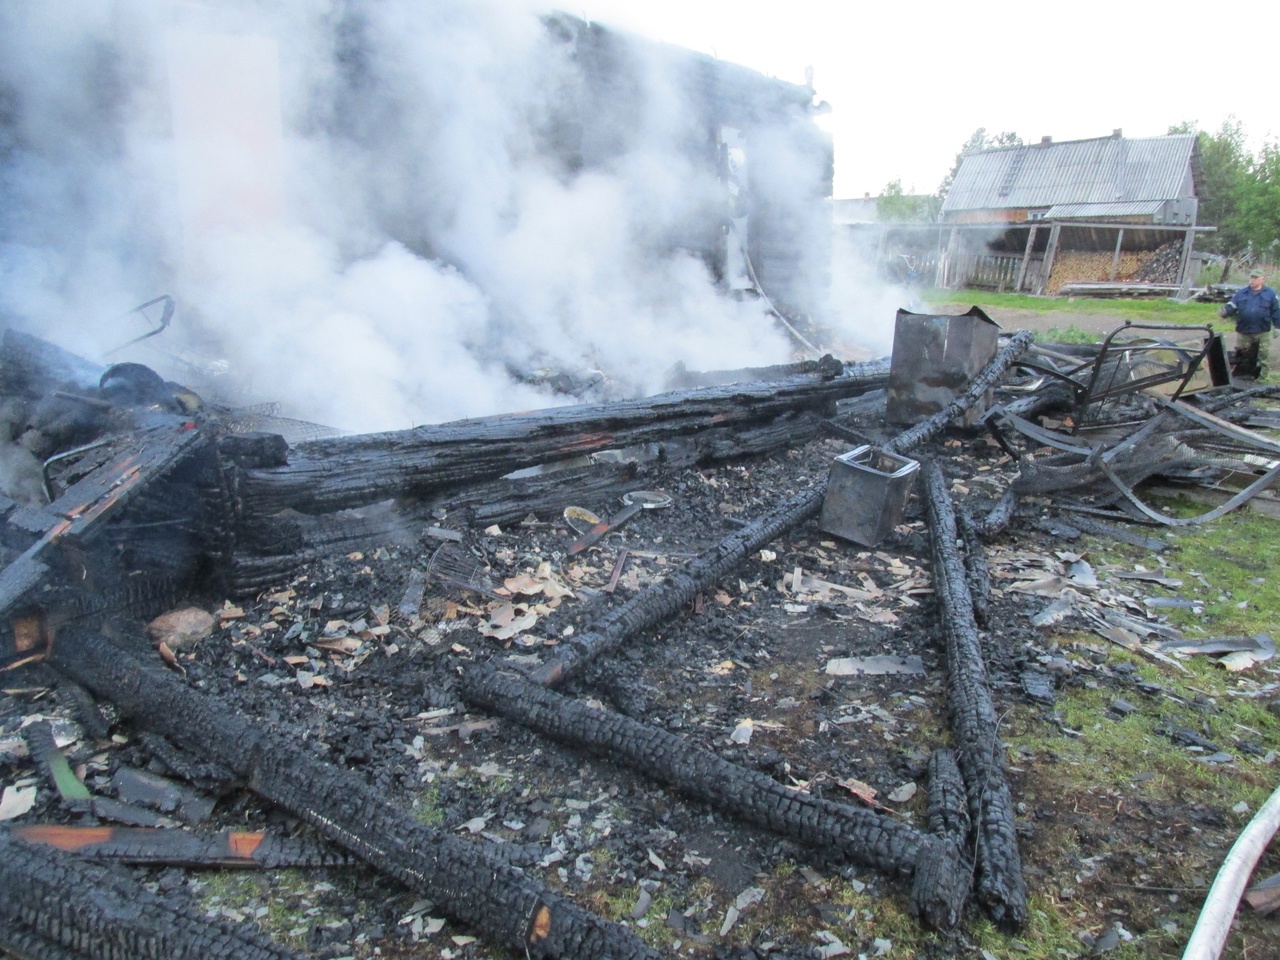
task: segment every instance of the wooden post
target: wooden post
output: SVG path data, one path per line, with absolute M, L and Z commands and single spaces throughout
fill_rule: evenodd
M 1194 239 L 1194 221 L 1192 226 L 1188 227 L 1184 236 L 1184 243 L 1178 277 L 1179 289 L 1178 300 L 1186 299 L 1191 285 L 1191 279 L 1188 275 L 1188 270 Z
M 935 266 L 933 284 L 934 288 L 942 288 L 945 284 L 945 270 L 944 259 L 942 253 L 942 227 L 939 226 L 936 234 L 935 243 Z
M 1117 230 L 1117 237 L 1109 279 L 1110 282 L 1115 282 L 1117 278 L 1119 262 L 1124 234 L 1124 228 L 1122 227 Z
M 1042 295 L 1046 292 L 1051 275 L 1054 257 L 1055 256 L 1060 234 L 1060 223 L 1054 222 L 1051 227 L 1048 243 L 1042 269 L 1042 274 L 1036 291 L 1037 295 Z
M 950 233 L 947 249 L 947 266 L 944 275 L 944 285 L 949 289 L 960 280 L 955 271 L 955 262 L 958 255 L 959 241 L 959 232 L 957 227 L 953 226 Z
M 1033 224 L 1030 228 L 1022 260 L 1018 270 L 1015 283 L 1013 289 L 1013 293 L 1021 293 L 1030 257 L 1033 250 L 1038 228 L 1037 224 Z

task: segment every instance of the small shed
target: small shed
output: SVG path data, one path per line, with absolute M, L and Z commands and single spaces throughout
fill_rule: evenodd
M 1055 143 L 1049 136 L 1034 144 L 966 153 L 941 209 L 940 220 L 948 228 L 945 251 L 939 246 L 938 282 L 947 285 L 991 286 L 1014 291 L 1055 293 L 1074 281 L 1139 282 L 1154 286 L 1185 287 L 1195 231 L 1213 228 L 1198 226 L 1197 216 L 1202 184 L 1196 135 L 1187 134 L 1125 139 L 1117 129 L 1108 137 Z

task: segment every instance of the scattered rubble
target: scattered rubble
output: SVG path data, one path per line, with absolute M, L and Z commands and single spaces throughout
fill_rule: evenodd
M 48 416 L 31 428 L 60 441 L 42 467 L 48 503 L 6 501 L 0 595 L 11 624 L 0 642 L 0 774 L 7 950 L 69 957 L 102 929 L 109 903 L 79 905 L 65 928 L 48 919 L 56 886 L 97 884 L 141 905 L 138 923 L 220 945 L 206 956 L 292 956 L 226 918 L 206 920 L 167 896 L 149 900 L 136 875 L 185 889 L 183 866 L 271 869 L 290 864 L 359 877 L 379 895 L 348 903 L 332 937 L 306 925 L 291 945 L 314 955 L 359 956 L 435 938 L 454 957 L 486 942 L 538 957 L 645 957 L 671 950 L 893 955 L 889 939 L 865 937 L 832 905 L 798 933 L 779 921 L 835 880 L 902 899 L 927 928 L 964 931 L 970 898 L 1010 932 L 1025 926 L 1038 873 L 1019 847 L 1032 824 L 998 722 L 1009 701 L 1029 701 L 1051 718 L 1059 685 L 1108 681 L 1108 723 L 1137 723 L 1146 681 L 1105 668 L 1107 644 L 1125 647 L 1172 671 L 1187 657 L 1220 656 L 1226 670 L 1261 670 L 1276 650 L 1269 637 L 1190 640 L 1160 618 L 1192 574 L 1156 562 L 1116 570 L 1070 543 L 1082 530 L 1111 532 L 1157 551 L 1164 541 L 1118 526 L 1154 512 L 1133 491 L 1145 479 L 1238 486 L 1224 513 L 1255 497 L 1273 477 L 1275 444 L 1243 425 L 1261 394 L 1166 372 L 1148 392 L 1099 389 L 1024 334 L 1009 338 L 928 417 L 902 429 L 884 423 L 885 364 L 801 367 L 772 382 L 691 387 L 664 397 L 299 445 L 235 431 L 218 410 L 189 411 L 135 370 L 105 374 L 33 341 L 7 336 L 0 346 L 0 387 L 35 411 L 75 373 L 79 399 L 56 398 L 94 417 L 61 436 Z M 820 522 L 831 464 L 854 444 L 924 464 L 914 495 L 871 544 L 848 541 Z M 1239 763 L 1243 748 L 1180 726 L 1161 733 L 1209 762 Z M 1064 628 L 1100 638 L 1088 657 L 1067 659 L 1051 639 Z M 582 458 L 622 446 L 636 448 L 628 463 Z M 618 508 L 629 490 L 661 510 Z M 566 468 L 505 475 L 571 456 Z M 797 864 L 794 881 L 779 882 L 774 867 Z

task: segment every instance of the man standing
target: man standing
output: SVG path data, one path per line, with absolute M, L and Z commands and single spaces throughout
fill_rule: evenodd
M 1239 289 L 1229 302 L 1220 309 L 1219 314 L 1225 318 L 1234 318 L 1236 334 L 1233 374 L 1247 376 L 1256 370 L 1256 383 L 1270 383 L 1269 372 L 1270 339 L 1280 327 L 1280 307 L 1275 290 L 1265 285 L 1265 278 L 1260 270 L 1253 270 L 1248 285 Z

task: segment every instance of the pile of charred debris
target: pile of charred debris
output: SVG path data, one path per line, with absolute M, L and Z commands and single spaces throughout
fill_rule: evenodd
M 1155 481 L 1212 489 L 1224 500 L 1204 521 L 1263 493 L 1280 471 L 1280 445 L 1249 426 L 1272 426 L 1255 390 L 1232 380 L 1220 339 L 1204 328 L 1122 328 L 1096 346 L 1036 345 L 1029 333 L 1006 336 L 977 309 L 959 318 L 900 314 L 892 359 L 851 365 L 831 359 L 737 376 L 683 372 L 683 388 L 658 396 L 289 445 L 279 434 L 241 432 L 233 419 L 137 363 L 102 368 L 15 330 L 0 338 L 0 381 L 15 481 L 3 502 L 0 751 L 0 947 L 22 957 L 211 957 L 471 955 L 489 943 L 535 957 L 626 958 L 679 954 L 833 956 L 866 950 L 821 902 L 827 878 L 843 876 L 902 900 L 925 927 L 961 930 L 979 912 L 1015 932 L 1029 919 L 1019 815 L 997 717 L 1015 699 L 1051 704 L 1060 678 L 1044 628 L 1070 622 L 1152 655 L 1169 626 L 1093 599 L 1088 570 L 1044 550 L 1031 574 L 1000 567 L 1030 537 L 1109 536 L 1160 549 L 1152 525 L 1184 523 L 1145 503 L 1138 486 Z M 292 902 L 302 923 L 275 942 L 252 921 L 267 918 L 272 879 L 249 912 L 192 897 L 225 870 L 271 871 L 309 868 Z

